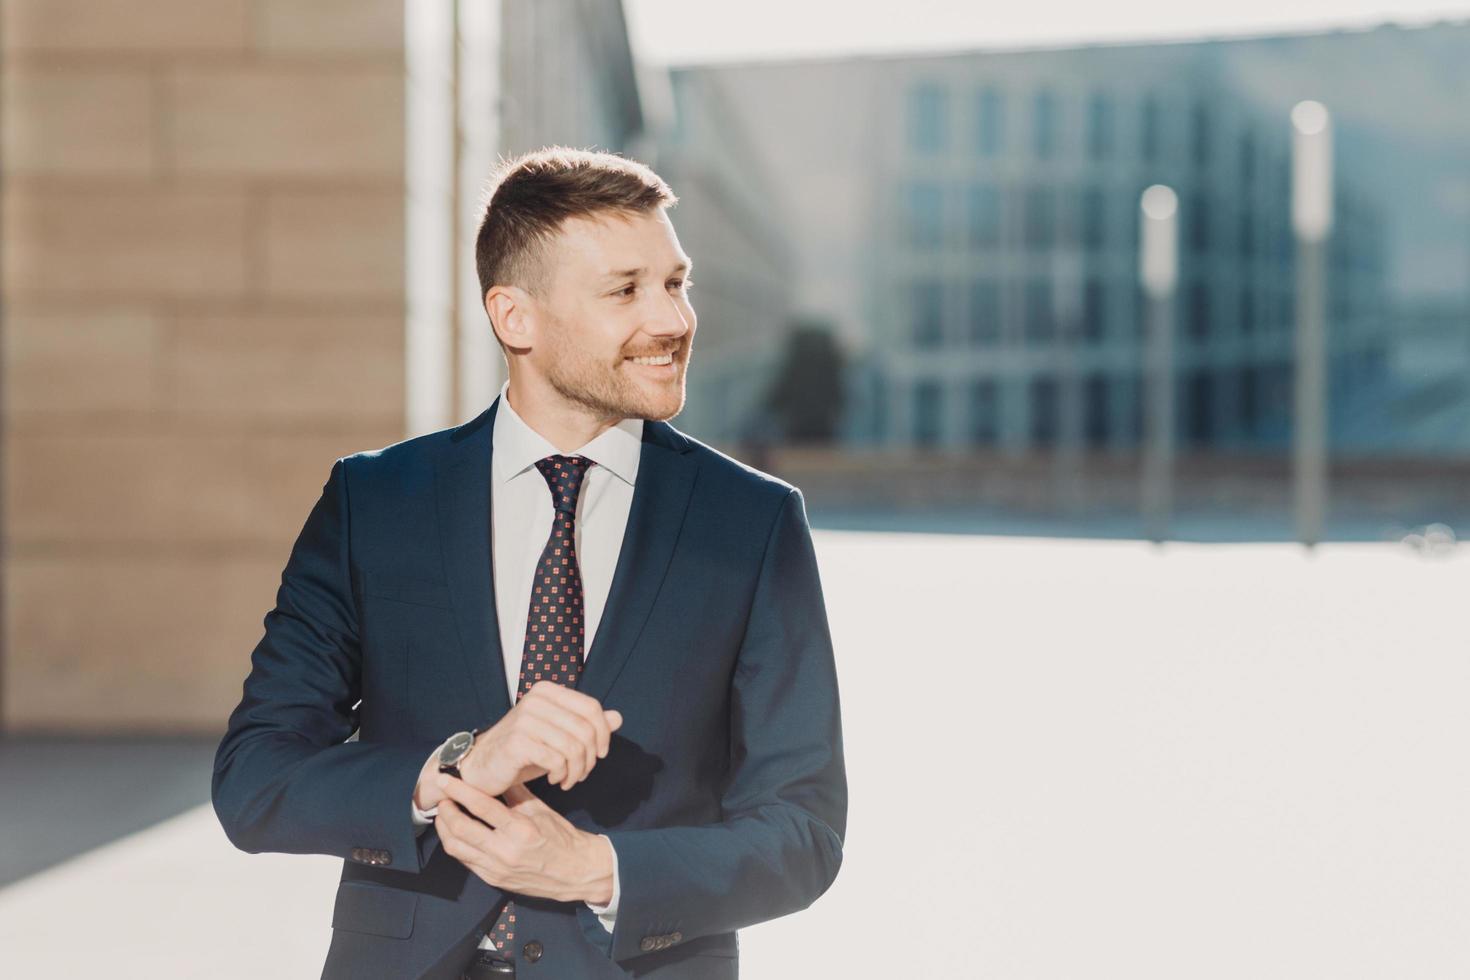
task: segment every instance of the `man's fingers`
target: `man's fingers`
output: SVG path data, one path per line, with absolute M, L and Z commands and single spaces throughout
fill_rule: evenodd
M 611 732 L 622 724 L 622 715 L 615 710 L 602 708 L 595 698 L 573 688 L 550 681 L 542 680 L 531 687 L 534 691 L 538 686 L 545 685 L 544 696 L 582 714 L 598 731 L 598 757 L 605 757 L 610 747 Z
M 559 782 L 565 777 L 565 758 L 552 748 L 527 735 L 528 743 L 527 756 L 531 762 L 541 769 L 551 780 Z
M 578 723 L 582 728 L 589 753 L 588 768 L 589 772 L 599 758 L 605 755 L 604 747 L 610 739 L 610 734 L 600 706 L 595 699 L 585 695 L 573 711 Z
M 605 718 L 603 717 L 600 704 L 589 695 L 568 686 L 548 681 L 542 681 L 549 686 L 546 693 L 548 701 L 564 709 L 591 727 L 593 734 L 592 742 L 595 754 L 607 735 Z
M 556 726 L 535 714 L 524 714 L 510 739 L 509 747 L 517 756 L 534 760 L 547 771 L 549 778 L 558 782 L 566 777 L 569 767 L 568 757 L 580 751 L 573 738 Z
M 454 801 L 445 799 L 441 804 L 435 819 L 436 828 L 440 838 L 443 850 L 488 883 L 498 887 L 493 872 L 475 859 L 481 852 L 474 850 L 474 845 L 467 843 L 462 835 L 455 832 L 453 825 L 464 817 L 464 813 Z M 485 829 L 472 821 L 466 820 L 465 824 Z
M 535 718 L 565 735 L 569 742 L 560 741 L 556 743 L 559 749 L 568 754 L 569 770 L 564 779 L 557 781 L 574 783 L 586 777 L 597 760 L 596 730 L 582 715 L 557 704 L 546 701 L 536 711 Z
M 597 759 L 605 758 L 610 747 L 611 729 L 606 714 L 596 700 L 590 696 L 574 691 L 573 693 L 582 694 L 574 710 L 582 720 L 590 726 L 591 731 L 589 743 L 594 757 L 589 765 L 589 770 Z
M 566 777 L 566 757 L 530 732 L 516 732 L 516 742 L 513 747 L 517 758 L 522 758 L 541 770 L 551 782 L 562 782 Z
M 445 775 L 441 775 L 445 795 L 467 812 L 481 818 L 493 827 L 499 828 L 512 819 L 509 808 L 498 799 L 461 780 Z
M 441 802 L 436 818 L 442 845 L 445 851 L 467 867 L 473 869 L 482 867 L 487 860 L 500 861 L 502 841 L 497 830 L 491 828 L 480 822 L 464 807 L 452 799 L 447 798 Z
M 549 717 L 535 716 L 527 719 L 527 734 L 551 747 L 561 759 L 559 767 L 562 775 L 552 777 L 556 783 L 580 778 L 581 771 L 588 763 L 588 748 L 576 734 L 568 731 L 557 721 Z M 551 711 L 555 714 L 557 710 L 552 706 Z
M 543 680 L 533 685 L 520 702 L 524 703 L 533 691 L 539 696 L 527 705 L 528 712 L 551 721 L 580 738 L 587 746 L 587 768 L 577 778 L 585 778 L 599 759 L 605 758 L 610 750 L 612 732 L 622 724 L 622 714 L 615 710 L 603 710 L 597 700 L 574 689 L 551 681 Z

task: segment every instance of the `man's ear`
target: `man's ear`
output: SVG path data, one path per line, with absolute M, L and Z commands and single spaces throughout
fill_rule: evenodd
M 485 294 L 485 309 L 494 330 L 500 339 L 507 347 L 525 349 L 534 346 L 536 318 L 530 295 L 523 290 L 515 286 L 494 285 Z

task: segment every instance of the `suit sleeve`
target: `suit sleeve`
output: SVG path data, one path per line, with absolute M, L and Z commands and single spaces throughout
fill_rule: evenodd
M 437 832 L 416 833 L 409 807 L 420 770 L 436 742 L 391 743 L 353 739 L 361 693 L 362 665 L 358 609 L 351 582 L 347 462 L 338 458 L 292 549 L 271 610 L 264 618 L 265 633 L 254 649 L 241 700 L 231 714 L 214 760 L 212 802 L 228 839 L 243 851 L 325 854 L 416 873 L 422 870 L 439 841 Z
M 608 934 L 614 931 L 620 896 L 620 888 L 616 848 L 612 848 L 612 877 L 613 881 L 611 897 L 607 905 L 602 906 L 589 902 L 582 903 L 597 917 L 599 923 Z M 606 833 L 599 836 L 606 838 Z
M 731 776 L 722 800 L 724 820 L 712 825 L 606 831 L 619 859 L 620 887 L 618 916 L 605 953 L 619 961 L 645 953 L 644 937 L 680 932 L 682 941 L 749 926 L 807 908 L 831 885 L 840 867 L 846 822 L 847 792 L 834 655 L 811 535 L 800 489 L 793 488 L 786 496 L 769 534 L 747 625 L 731 683 Z

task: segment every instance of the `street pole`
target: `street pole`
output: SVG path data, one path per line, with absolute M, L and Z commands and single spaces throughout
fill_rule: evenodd
M 1310 548 L 1322 540 L 1328 495 L 1326 337 L 1325 311 L 1326 239 L 1332 224 L 1332 164 L 1330 114 L 1321 103 L 1309 100 L 1298 103 L 1290 112 L 1293 131 L 1292 188 L 1292 226 L 1296 241 L 1296 310 L 1293 439 L 1293 510 L 1297 539 Z
M 1143 456 L 1141 496 L 1144 530 L 1150 541 L 1161 542 L 1167 538 L 1174 504 L 1173 499 L 1175 441 L 1174 432 L 1174 334 L 1173 311 L 1178 269 L 1177 242 L 1178 208 L 1177 194 L 1168 186 L 1153 184 L 1140 197 L 1141 221 L 1139 272 L 1145 301 Z

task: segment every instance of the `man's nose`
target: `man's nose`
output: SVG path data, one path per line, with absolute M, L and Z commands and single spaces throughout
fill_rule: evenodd
M 646 326 L 650 334 L 670 336 L 681 336 L 690 329 L 690 323 L 676 301 L 665 294 Z

